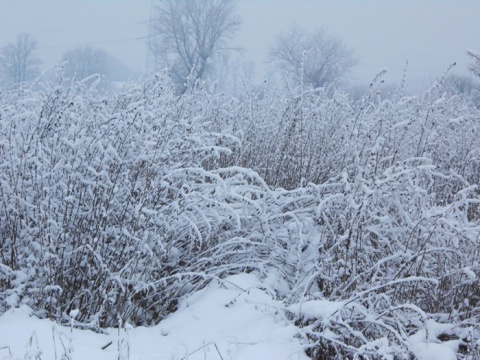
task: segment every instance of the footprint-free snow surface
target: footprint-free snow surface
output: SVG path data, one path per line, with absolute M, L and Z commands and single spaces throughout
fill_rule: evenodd
M 307 359 L 301 339 L 297 335 L 298 329 L 284 320 L 280 302 L 276 301 L 253 275 L 242 274 L 227 278 L 220 283 L 215 283 L 183 300 L 178 310 L 156 326 L 130 328 L 120 332 L 116 329 L 107 329 L 107 334 L 98 334 L 90 331 L 61 326 L 49 320 L 41 320 L 31 315 L 31 309 L 25 306 L 11 309 L 0 318 L 0 359 L 80 359 L 97 360 L 120 359 L 142 360 L 159 359 L 199 359 L 224 360 Z
M 12 359 L 35 360 L 135 360 L 186 359 L 190 360 L 299 360 L 308 359 L 305 353 L 306 343 L 299 334 L 300 330 L 285 319 L 285 308 L 256 277 L 250 274 L 238 274 L 217 282 L 213 282 L 206 288 L 196 292 L 182 300 L 177 311 L 153 327 L 127 327 L 119 331 L 115 329 L 106 329 L 105 334 L 63 326 L 46 319 L 39 319 L 31 315 L 32 310 L 25 305 L 10 309 L 0 317 L 0 360 Z M 451 341 L 440 344 L 435 338 L 450 326 L 427 321 L 428 334 L 422 330 L 409 337 L 409 348 L 418 360 L 455 360 L 458 341 Z M 313 300 L 287 307 L 288 312 L 295 314 L 302 313 L 303 318 L 325 318 L 342 306 L 341 302 L 336 303 L 325 300 Z M 377 342 L 379 354 L 391 359 L 390 354 L 382 352 L 382 343 L 387 344 L 386 339 Z

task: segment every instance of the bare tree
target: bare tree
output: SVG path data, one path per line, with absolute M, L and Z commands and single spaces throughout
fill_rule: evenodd
M 185 91 L 185 84 L 189 78 L 192 82 L 205 77 L 210 61 L 215 55 L 228 53 L 228 42 L 234 35 L 239 28 L 240 20 L 235 14 L 235 0 L 159 0 L 155 9 L 156 14 L 151 25 L 153 36 L 150 45 L 157 64 L 161 66 L 165 66 L 170 69 L 173 81 L 178 85 L 181 92 Z
M 121 80 L 126 80 L 131 74 L 130 69 L 113 56 L 102 49 L 94 48 L 87 46 L 74 48 L 64 53 L 62 57 L 62 62 L 64 62 L 64 73 L 66 77 L 73 78 L 80 80 L 95 74 L 103 75 L 108 80 L 114 81 Z
M 467 53 L 473 61 L 469 66 L 470 71 L 476 76 L 480 78 L 480 53 L 475 52 L 470 50 L 467 50 Z
M 346 47 L 341 40 L 334 36 L 329 35 L 323 30 L 319 30 L 311 34 L 306 33 L 304 30 L 294 26 L 288 32 L 278 35 L 275 45 L 270 49 L 269 60 L 275 64 L 279 69 L 293 80 L 298 83 L 302 80 L 304 84 L 308 84 L 316 88 L 324 86 L 331 83 L 338 83 L 344 80 L 349 71 L 357 62 L 351 50 Z
M 7 84 L 16 84 L 34 79 L 39 73 L 38 66 L 41 62 L 35 54 L 35 51 L 37 47 L 37 43 L 30 33 L 22 33 L 17 36 L 16 41 L 7 45 L 0 50 L 0 75 L 3 81 Z

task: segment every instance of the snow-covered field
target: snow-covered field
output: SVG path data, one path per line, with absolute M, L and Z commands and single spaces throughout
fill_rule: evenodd
M 229 277 L 221 283 L 212 284 L 207 288 L 195 293 L 183 301 L 179 310 L 156 326 L 125 329 L 119 333 L 117 329 L 108 329 L 105 334 L 97 334 L 91 331 L 60 326 L 49 320 L 40 320 L 30 315 L 31 310 L 25 306 L 8 310 L 0 319 L 0 359 L 132 359 L 225 359 L 245 360 L 284 359 L 307 359 L 297 328 L 287 322 L 283 317 L 282 305 L 273 299 L 253 275 L 242 274 Z M 102 350 L 109 342 L 111 345 Z
M 0 359 L 88 359 L 92 360 L 125 359 L 139 360 L 170 359 L 215 359 L 223 360 L 308 359 L 301 335 L 302 331 L 285 318 L 286 310 L 281 302 L 277 301 L 253 274 L 232 275 L 221 282 L 216 282 L 184 299 L 178 310 L 155 327 L 135 327 L 127 326 L 120 331 L 112 328 L 106 330 L 104 334 L 59 325 L 47 319 L 39 319 L 31 315 L 31 309 L 26 306 L 10 309 L 0 319 Z M 423 329 L 409 338 L 410 348 L 419 360 L 455 360 L 459 341 L 435 343 L 435 336 L 448 329 L 434 322 L 429 322 L 429 335 Z M 288 308 L 291 313 L 302 313 L 304 317 L 328 316 L 342 305 L 324 301 L 311 301 Z M 377 345 L 381 355 L 382 340 Z
M 317 91 L 271 94 L 234 99 L 199 88 L 178 97 L 164 73 L 127 85 L 117 92 L 105 92 L 83 82 L 67 89 L 52 83 L 42 90 L 23 88 L 0 93 L 0 359 L 325 359 L 480 359 L 480 196 L 478 180 L 480 176 L 480 111 L 471 99 L 450 93 L 441 82 L 423 95 L 406 97 L 401 89 L 383 99 L 373 87 L 361 99 L 353 100 L 346 94 Z M 98 335 L 82 329 L 110 329 Z M 53 320 L 38 320 L 30 313 Z

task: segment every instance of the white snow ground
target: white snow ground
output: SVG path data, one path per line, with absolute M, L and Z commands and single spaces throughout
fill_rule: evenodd
M 125 330 L 107 329 L 107 335 L 58 325 L 52 321 L 31 316 L 31 309 L 26 306 L 11 309 L 0 317 L 0 360 L 13 359 L 34 360 L 154 360 L 164 359 L 213 360 L 307 360 L 304 350 L 305 346 L 298 334 L 299 329 L 284 320 L 281 302 L 274 300 L 259 280 L 251 274 L 241 274 L 229 277 L 221 283 L 212 283 L 206 288 L 193 294 L 182 301 L 177 311 L 154 327 L 138 327 Z M 435 343 L 436 335 L 441 334 L 448 326 L 429 321 L 427 327 L 430 338 L 427 344 L 427 333 L 422 330 L 409 337 L 410 348 L 419 360 L 456 360 L 458 341 Z M 287 309 L 294 313 L 300 312 L 308 318 L 327 317 L 343 304 L 325 301 L 307 301 L 297 306 L 291 306 Z M 101 348 L 110 343 L 109 347 Z M 387 353 L 384 358 L 390 358 Z
M 136 327 L 120 333 L 115 329 L 109 329 L 107 335 L 60 326 L 49 320 L 41 320 L 30 315 L 31 311 L 27 306 L 10 309 L 0 319 L 0 359 L 76 359 L 80 360 L 137 359 L 187 359 L 192 360 L 201 359 L 222 360 L 308 359 L 304 352 L 304 346 L 297 336 L 298 329 L 283 320 L 283 312 L 276 310 L 282 305 L 273 299 L 253 275 L 242 274 L 227 278 L 222 284 L 213 284 L 184 300 L 177 311 L 158 325 L 153 327 Z M 113 343 L 103 351 L 102 347 L 110 342 Z

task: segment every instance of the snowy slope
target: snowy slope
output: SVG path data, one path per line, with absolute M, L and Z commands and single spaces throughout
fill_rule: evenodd
M 189 296 L 181 302 L 177 311 L 154 327 L 128 327 L 120 332 L 116 329 L 107 329 L 105 334 L 98 334 L 90 331 L 61 326 L 49 320 L 41 320 L 31 315 L 31 309 L 26 306 L 10 309 L 0 319 L 0 360 L 13 359 L 54 359 L 127 360 L 173 359 L 250 360 L 280 359 L 291 360 L 309 359 L 304 352 L 305 344 L 299 335 L 299 329 L 289 323 L 284 317 L 285 307 L 271 296 L 266 288 L 253 274 L 239 274 L 227 278 Z M 409 337 L 409 348 L 419 360 L 455 360 L 459 341 L 438 343 L 436 336 L 448 330 L 449 325 L 428 321 L 428 334 L 422 330 Z M 286 308 L 294 314 L 302 313 L 303 318 L 327 318 L 342 306 L 342 302 L 308 301 Z M 388 341 L 380 339 L 376 342 L 377 352 L 391 359 L 387 351 Z
M 298 329 L 287 323 L 277 309 L 281 304 L 271 298 L 254 276 L 245 274 L 228 277 L 222 284 L 211 284 L 208 288 L 198 292 L 183 301 L 179 310 L 156 326 L 148 328 L 142 327 L 132 328 L 119 333 L 116 329 L 109 329 L 106 335 L 60 326 L 48 320 L 40 320 L 30 315 L 31 310 L 25 306 L 9 310 L 0 319 L 0 359 L 62 359 L 62 355 L 68 355 L 70 359 L 143 359 L 225 359 L 246 360 L 263 359 L 307 359 L 300 339 L 296 337 Z M 104 350 L 101 348 L 111 342 L 113 343 Z

